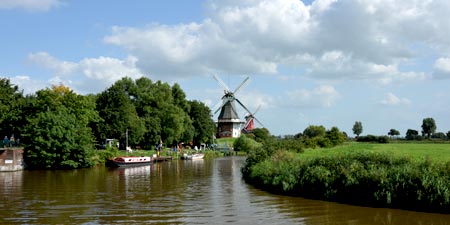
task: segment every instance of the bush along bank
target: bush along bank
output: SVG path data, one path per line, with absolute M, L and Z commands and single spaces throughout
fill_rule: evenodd
M 450 163 L 436 163 L 429 160 L 415 160 L 404 157 L 395 157 L 386 153 L 364 152 L 355 152 L 313 157 L 302 157 L 302 155 L 286 151 L 278 151 L 258 162 L 254 159 L 258 154 L 249 154 L 246 165 L 242 170 L 244 179 L 258 187 L 269 191 L 312 198 L 321 199 L 366 206 L 399 208 L 411 210 L 445 213 L 450 213 Z

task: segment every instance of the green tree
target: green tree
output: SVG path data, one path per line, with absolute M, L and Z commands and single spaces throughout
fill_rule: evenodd
M 211 112 L 209 108 L 203 103 L 193 100 L 195 101 L 189 101 L 189 105 L 190 109 L 189 113 L 190 119 L 191 117 L 194 132 L 193 137 L 195 143 L 210 143 L 212 140 L 214 133 L 215 135 L 216 128 L 215 124 L 211 117 Z
M 96 101 L 98 113 L 102 120 L 102 122 L 95 124 L 96 136 L 101 140 L 108 138 L 118 139 L 120 143 L 125 144 L 126 138 L 126 132 L 128 129 L 128 143 L 131 145 L 136 145 L 142 140 L 145 132 L 145 125 L 138 115 L 132 100 L 135 100 L 134 94 L 135 90 L 133 82 L 128 78 L 124 78 L 118 81 L 105 91 L 99 94 Z
M 35 96 L 29 96 L 27 102 L 25 113 L 27 113 L 28 123 L 24 128 L 23 137 L 26 144 L 24 151 L 24 160 L 28 167 L 33 168 L 61 169 L 89 167 L 93 165 L 92 157 L 94 148 L 92 132 L 88 124 L 97 120 L 98 118 L 92 98 L 87 97 L 76 94 L 69 89 L 61 85 L 62 86 L 53 86 L 52 89 L 47 89 L 38 91 Z
M 388 133 L 389 137 L 390 135 L 391 137 L 400 135 L 400 132 L 398 130 L 394 129 L 390 129 L 390 131 Z
M 28 143 L 25 149 L 24 159 L 27 166 L 32 169 L 67 169 L 89 167 L 93 165 L 92 157 L 93 153 L 92 136 L 89 128 L 81 125 L 73 114 L 68 113 L 68 111 L 63 105 L 57 111 L 41 112 L 33 118 L 29 120 L 29 124 L 26 126 L 24 136 Z
M 352 129 L 354 134 L 358 137 L 359 137 L 359 136 L 363 131 L 363 127 L 361 122 L 360 121 L 356 121 L 355 124 L 354 124 Z
M 436 126 L 435 120 L 432 118 L 425 118 L 424 120 L 423 118 L 422 128 L 422 132 L 423 132 L 425 136 L 426 134 L 429 139 L 434 132 L 435 132 L 437 127 Z
M 271 137 L 271 135 L 268 129 L 266 128 L 254 128 L 251 132 L 254 136 L 255 141 L 262 143 L 270 139 Z
M 420 133 L 416 130 L 412 129 L 408 129 L 406 133 L 405 138 L 408 140 L 412 140 L 416 139 L 419 134 Z
M 234 140 L 233 146 L 235 151 L 239 151 L 248 152 L 258 147 L 261 147 L 262 145 L 262 144 L 250 138 L 249 138 L 245 135 L 241 135 L 240 137 Z
M 303 136 L 310 138 L 318 137 L 322 137 L 325 136 L 326 132 L 326 128 L 324 126 L 320 125 L 321 126 L 309 125 L 303 132 Z
M 346 141 L 346 135 L 340 131 L 337 127 L 333 127 L 328 131 L 326 133 L 326 138 L 331 141 L 332 146 L 334 146 L 342 144 Z
M 24 97 L 22 91 L 20 91 L 17 85 L 11 84 L 9 79 L 4 78 L 0 78 L 0 133 L 0 137 L 9 136 L 13 134 L 15 135 L 15 138 L 18 138 L 20 132 L 20 128 L 24 126 L 25 121 L 21 120 L 21 109 L 23 105 L 24 101 Z

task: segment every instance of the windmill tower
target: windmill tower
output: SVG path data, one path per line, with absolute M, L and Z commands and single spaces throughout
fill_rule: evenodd
M 264 126 L 255 116 L 255 115 L 259 110 L 261 107 L 262 106 L 258 106 L 254 113 L 250 113 L 245 116 L 245 120 L 246 120 L 245 124 L 242 130 L 242 131 L 247 133 L 252 131 L 255 127 L 254 121 L 255 121 L 261 125 L 263 128 Z
M 239 137 L 241 133 L 241 130 L 245 122 L 240 120 L 236 108 L 236 102 L 249 112 L 249 111 L 240 101 L 240 100 L 235 97 L 235 93 L 248 81 L 249 77 L 248 77 L 232 92 L 228 87 L 221 79 L 214 75 L 214 79 L 224 88 L 224 95 L 222 98 L 222 105 L 213 113 L 216 114 L 220 109 L 220 113 L 218 117 L 217 126 L 217 138 L 226 137 Z

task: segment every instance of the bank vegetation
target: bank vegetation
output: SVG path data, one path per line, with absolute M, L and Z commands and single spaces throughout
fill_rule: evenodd
M 295 139 L 287 140 L 277 140 L 273 139 L 254 147 L 248 148 L 248 157 L 242 172 L 246 181 L 262 189 L 281 194 L 296 195 L 310 198 L 327 200 L 365 206 L 399 208 L 411 210 L 450 213 L 450 152 L 447 144 L 411 144 L 397 143 L 393 144 L 361 143 L 352 142 L 325 148 L 313 148 L 306 146 L 312 141 L 308 136 Z M 292 148 L 288 145 L 282 143 L 297 142 L 296 147 Z

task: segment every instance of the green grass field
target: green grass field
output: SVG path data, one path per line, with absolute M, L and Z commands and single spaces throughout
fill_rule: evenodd
M 408 157 L 414 160 L 420 160 L 429 159 L 436 162 L 450 162 L 450 143 L 398 143 L 380 144 L 364 143 L 350 142 L 343 145 L 328 149 L 308 149 L 302 154 L 300 154 L 300 157 L 312 157 L 328 155 L 347 153 L 358 151 L 364 151 L 386 153 L 396 156 Z

